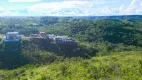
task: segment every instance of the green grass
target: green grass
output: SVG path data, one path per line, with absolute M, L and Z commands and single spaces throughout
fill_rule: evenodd
M 92 59 L 73 58 L 68 58 L 63 61 L 55 61 L 54 63 L 46 65 L 39 66 L 33 65 L 28 65 L 24 67 L 19 68 L 14 70 L 0 70 L 0 79 L 13 80 L 142 80 L 142 52 L 134 52 L 132 51 L 130 52 L 112 53 L 112 54 L 108 56 L 94 57 L 90 58 Z

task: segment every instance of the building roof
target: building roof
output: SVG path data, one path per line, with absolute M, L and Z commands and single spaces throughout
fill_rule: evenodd
M 42 33 L 46 33 L 44 32 L 39 32 Z
M 7 32 L 7 34 L 18 34 L 18 32 Z
M 66 39 L 70 37 L 66 36 L 58 36 L 55 38 L 62 38 Z

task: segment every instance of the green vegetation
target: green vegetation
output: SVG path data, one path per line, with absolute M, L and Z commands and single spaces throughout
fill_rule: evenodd
M 21 52 L 17 53 L 4 50 L 3 44 L 0 44 L 0 79 L 5 80 L 80 80 L 78 79 L 85 80 L 140 80 L 142 79 L 141 74 L 142 76 L 142 58 L 141 60 L 142 54 L 142 21 L 141 16 L 111 16 L 107 17 L 8 17 L 0 18 L 0 37 L 4 35 L 6 32 L 13 31 L 18 31 L 19 33 L 29 37 L 30 34 L 34 34 L 44 30 L 47 34 L 66 35 L 72 37 L 76 44 L 74 45 L 59 45 L 54 42 L 48 39 L 22 39 L 21 46 Z M 21 54 L 16 56 L 15 54 Z
M 59 80 L 80 80 L 104 80 L 108 79 L 115 80 L 141 80 L 142 78 L 141 73 L 142 75 L 142 52 L 123 52 L 119 53 L 112 53 L 112 54 L 108 56 L 98 57 L 93 57 L 89 59 L 75 58 L 68 58 L 63 61 L 56 61 L 53 63 L 49 65 L 41 65 L 43 66 L 35 65 L 29 65 L 13 70 L 0 70 L 0 77 L 1 79 L 20 80 Z

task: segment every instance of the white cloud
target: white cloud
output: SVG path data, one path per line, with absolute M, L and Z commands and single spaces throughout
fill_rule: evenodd
M 17 11 L 14 12 L 10 11 L 2 11 L 0 14 L 0 16 L 20 16 L 19 12 Z
M 142 14 L 142 0 L 132 0 L 132 1 L 128 7 L 129 8 L 124 9 L 123 12 L 120 13 L 131 15 L 132 14 Z
M 106 6 L 102 8 L 95 8 L 89 11 L 88 14 L 88 15 L 95 16 L 104 16 L 117 15 L 119 14 L 119 10 L 117 8 L 113 8 L 109 6 Z
M 115 4 L 117 2 L 115 1 L 110 1 L 112 2 L 105 1 L 107 2 L 103 1 L 96 1 L 96 4 Z
M 39 0 L 8 0 L 8 2 L 37 2 L 41 0 Z
M 123 4 L 119 7 L 119 11 L 122 12 L 124 9 L 124 4 Z
M 63 2 L 58 2 L 44 3 L 36 4 L 28 8 L 28 11 L 31 13 L 38 13 L 43 14 L 41 13 L 46 14 L 46 12 L 48 16 L 49 15 L 51 14 L 52 16 L 54 12 L 54 14 L 57 13 L 55 14 L 71 15 L 71 14 L 75 15 L 76 12 L 76 15 L 81 14 L 83 14 L 78 12 L 79 11 L 84 11 L 82 10 L 86 11 L 87 11 L 87 10 L 90 6 L 90 5 L 94 4 L 92 2 L 84 1 L 61 1 Z
M 112 9 L 109 7 L 108 6 L 103 9 L 100 8 L 100 9 L 95 8 L 94 6 L 102 4 L 106 4 L 111 3 L 113 4 L 117 2 L 111 1 L 113 2 L 103 2 L 95 0 L 96 1 L 89 1 L 83 0 L 85 1 L 66 1 L 56 2 L 44 3 L 36 4 L 28 8 L 28 10 L 31 14 L 33 13 L 34 15 L 34 13 L 42 15 L 42 14 L 47 15 L 51 15 L 55 16 L 53 15 L 69 16 L 71 15 L 72 16 L 80 16 L 78 15 L 82 16 L 84 15 L 86 16 L 91 15 L 98 13 L 100 15 L 101 12 L 102 16 L 103 14 L 108 13 L 105 15 L 110 15 L 114 9 Z M 100 12 L 100 13 L 99 13 L 98 12 Z
M 3 11 L 5 9 L 1 7 L 0 6 L 0 11 Z
M 85 3 L 87 7 L 88 4 L 91 4 L 91 2 L 83 1 L 64 1 L 62 2 L 58 2 L 44 3 L 36 4 L 30 7 L 29 10 L 36 11 L 34 10 L 41 9 L 52 9 L 55 10 L 53 9 L 57 10 L 65 8 L 74 8 L 78 6 L 85 5 Z
M 104 15 L 102 16 L 117 15 L 127 15 L 138 14 L 142 14 L 142 0 L 132 0 L 132 2 L 126 7 L 127 6 L 123 4 L 118 8 L 117 8 L 110 6 L 104 6 L 104 4 L 113 3 L 111 4 L 116 4 L 116 2 L 115 1 L 109 2 L 103 2 L 95 0 L 93 1 L 88 0 L 88 1 L 85 0 L 81 1 L 77 0 L 79 1 L 73 1 L 67 0 L 69 1 L 52 2 L 46 3 L 42 3 L 36 4 L 32 6 L 27 8 L 27 13 L 28 15 L 41 16 L 47 16 L 45 15 L 52 16 L 100 16 Z M 2 14 L 4 15 L 14 15 L 14 12 L 15 14 L 15 15 L 19 15 L 23 13 L 19 12 L 16 12 L 18 13 L 12 11 L 13 10 L 7 10 L 7 13 L 6 11 Z M 27 1 L 25 0 L 25 2 L 32 1 L 41 1 L 39 0 L 27 0 Z M 11 1 L 21 1 L 19 0 L 8 0 Z M 2 8 L 0 8 L 0 11 L 5 10 Z M 1 14 L 3 13 L 0 13 Z

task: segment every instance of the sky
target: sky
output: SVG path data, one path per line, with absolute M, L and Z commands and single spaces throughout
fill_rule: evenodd
M 0 0 L 0 16 L 106 16 L 123 15 L 142 15 L 142 0 Z

